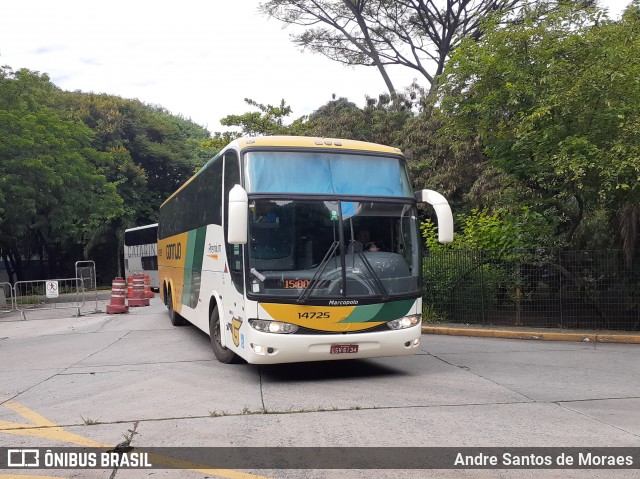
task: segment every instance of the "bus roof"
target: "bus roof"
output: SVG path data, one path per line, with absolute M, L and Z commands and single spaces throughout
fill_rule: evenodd
M 219 152 L 216 157 L 222 154 L 227 150 L 236 145 L 241 153 L 244 149 L 257 147 L 276 148 L 307 148 L 338 149 L 358 151 L 384 153 L 396 155 L 402 155 L 402 151 L 398 148 L 374 143 L 355 140 L 300 136 L 275 135 L 273 136 L 242 137 L 232 141 Z M 168 197 L 161 205 L 161 207 L 174 197 L 196 177 L 198 173 L 196 173 Z
M 125 232 L 127 232 L 139 230 L 152 228 L 156 228 L 158 227 L 158 223 L 154 223 L 154 224 L 145 225 L 131 228 L 126 229 Z
M 401 154 L 401 149 L 374 143 L 354 140 L 329 138 L 294 136 L 261 136 L 259 137 L 243 137 L 235 140 L 241 150 L 251 147 L 270 147 L 299 148 L 331 148 L 364 151 L 387 153 L 396 155 Z

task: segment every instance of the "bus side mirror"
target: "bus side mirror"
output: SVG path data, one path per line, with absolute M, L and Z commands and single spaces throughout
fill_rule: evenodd
M 227 240 L 229 244 L 247 244 L 248 210 L 248 199 L 246 191 L 240 185 L 236 184 L 229 192 L 228 203 L 228 218 L 226 219 L 228 227 L 227 236 Z
M 441 243 L 452 243 L 454 234 L 453 227 L 453 215 L 449 204 L 445 197 L 439 193 L 432 190 L 424 189 L 415 193 L 417 202 L 427 203 L 433 206 L 437 217 L 438 227 L 438 241 Z

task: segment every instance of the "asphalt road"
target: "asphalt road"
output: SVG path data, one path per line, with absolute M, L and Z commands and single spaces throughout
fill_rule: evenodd
M 148 308 L 134 308 L 126 315 L 91 314 L 79 317 L 0 321 L 0 447 L 114 446 L 135 431 L 131 445 L 138 447 L 216 446 L 229 447 L 499 447 L 640 447 L 640 345 L 538 341 L 423 335 L 420 352 L 410 357 L 263 366 L 219 364 L 214 358 L 208 337 L 193 327 L 171 327 L 165 308 L 156 297 Z M 638 470 L 583 469 L 509 470 L 500 469 L 384 470 L 271 470 L 202 470 L 185 463 L 181 469 L 125 470 L 66 470 L 0 471 L 0 478 L 48 477 L 131 478 L 225 477 L 235 479 L 283 478 L 528 477 L 638 477 Z

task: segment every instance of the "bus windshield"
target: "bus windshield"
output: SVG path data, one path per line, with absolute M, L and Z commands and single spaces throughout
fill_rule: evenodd
M 384 156 L 316 151 L 292 152 L 270 151 L 250 151 L 245 154 L 246 175 L 246 189 L 248 193 L 286 193 L 338 195 L 382 196 L 414 198 L 403 160 L 399 158 Z
M 267 297 L 286 298 L 302 303 L 316 299 L 366 299 L 420 295 L 418 232 L 415 207 L 410 201 L 360 201 L 344 200 L 326 201 L 315 199 L 267 199 L 250 199 L 248 256 L 250 276 L 249 292 L 263 300 Z

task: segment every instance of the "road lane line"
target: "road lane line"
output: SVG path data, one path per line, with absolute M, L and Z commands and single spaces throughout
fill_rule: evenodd
M 3 405 L 28 421 L 30 423 L 20 423 L 0 420 L 0 433 L 43 438 L 86 447 L 107 448 L 112 448 L 113 444 L 102 443 L 67 431 L 38 413 L 14 401 L 9 401 Z M 161 455 L 150 454 L 149 458 L 152 463 L 204 474 L 210 474 L 229 479 L 272 479 L 267 477 L 226 469 L 213 469 L 208 466 Z M 35 476 L 6 476 L 9 478 L 18 477 L 22 478 Z M 5 479 L 1 474 L 0 479 Z M 40 478 L 44 476 L 36 476 Z
M 14 474 L 0 474 L 0 479 L 67 479 L 67 477 L 53 476 L 30 475 Z

